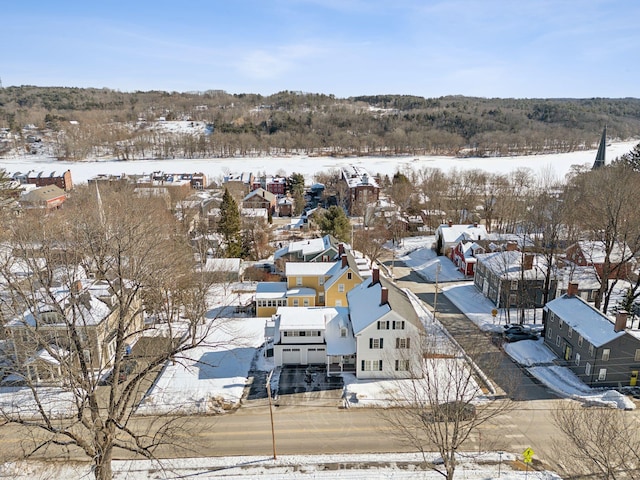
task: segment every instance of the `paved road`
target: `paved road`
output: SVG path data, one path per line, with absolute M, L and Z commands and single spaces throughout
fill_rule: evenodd
M 499 348 L 492 341 L 492 335 L 481 331 L 477 326 L 467 319 L 465 315 L 439 290 L 437 297 L 437 319 L 445 326 L 447 330 L 483 370 L 488 375 L 499 392 L 507 395 L 514 400 L 526 401 L 554 399 L 558 397 L 530 376 L 514 362 Z M 396 259 L 394 267 L 394 275 L 398 286 L 410 289 L 414 293 L 433 310 L 436 285 L 429 283 Z

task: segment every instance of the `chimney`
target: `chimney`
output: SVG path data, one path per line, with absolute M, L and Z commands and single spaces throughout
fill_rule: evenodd
M 616 318 L 614 327 L 614 331 L 617 333 L 625 330 L 627 325 L 628 312 L 624 310 L 619 310 L 616 315 Z
M 82 281 L 80 280 L 76 280 L 71 284 L 70 289 L 71 293 L 76 294 L 80 293 L 80 292 L 82 289 Z
M 506 245 L 506 250 L 509 251 L 513 251 L 517 250 L 517 243 L 512 241 L 508 241 Z
M 348 263 L 347 260 L 347 256 L 346 254 L 342 254 L 341 257 L 342 265 L 341 263 L 341 268 L 345 268 L 346 267 Z
M 382 287 L 381 290 L 381 305 L 389 304 L 388 303 L 388 290 L 386 287 Z
M 338 246 L 338 252 L 341 257 L 345 252 L 344 244 L 343 243 L 339 243 Z
M 380 282 L 379 277 L 379 269 L 377 268 L 373 268 L 372 271 L 372 280 L 371 285 L 374 285 Z
M 528 253 L 524 255 L 523 262 L 523 266 L 524 270 L 531 270 L 533 267 L 533 263 L 534 255 L 529 253 Z
M 451 227 L 453 226 L 453 221 L 449 220 L 448 222 L 448 226 Z
M 568 287 L 566 295 L 569 297 L 573 297 L 577 295 L 578 293 L 578 285 L 580 284 L 573 282 L 568 283 Z

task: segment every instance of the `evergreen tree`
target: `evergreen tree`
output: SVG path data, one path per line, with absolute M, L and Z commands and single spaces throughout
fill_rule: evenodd
M 319 226 L 323 235 L 330 234 L 339 240 L 345 242 L 350 242 L 351 234 L 351 224 L 343 209 L 337 206 L 332 206 L 321 215 L 320 215 L 318 220 Z
M 631 168 L 636 171 L 640 171 L 640 142 L 631 151 L 623 155 L 618 159 L 613 162 L 618 162 L 626 164 Z
M 225 189 L 220 207 L 220 218 L 217 227 L 217 232 L 223 236 L 225 247 L 225 256 L 229 258 L 241 256 L 243 251 L 241 233 L 241 224 L 240 215 L 237 203 L 227 189 Z
M 4 206 L 8 202 L 18 197 L 20 191 L 19 187 L 15 185 L 13 180 L 7 173 L 5 169 L 0 168 L 0 205 Z

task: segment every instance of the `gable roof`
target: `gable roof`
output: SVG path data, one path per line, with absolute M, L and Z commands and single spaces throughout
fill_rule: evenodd
M 273 202 L 276 200 L 276 196 L 272 193 L 262 188 L 257 189 L 252 191 L 244 197 L 243 202 L 253 199 L 253 197 L 257 197 L 264 200 L 269 202 Z
M 487 236 L 487 232 L 485 226 L 476 224 L 464 225 L 453 225 L 443 224 L 438 227 L 437 231 L 445 243 L 456 243 L 462 240 L 484 240 Z
M 288 254 L 296 252 L 301 252 L 304 257 L 311 255 L 323 253 L 323 252 L 332 248 L 337 251 L 336 244 L 337 246 L 337 240 L 328 234 L 322 237 L 291 242 L 287 245 L 277 250 L 274 254 L 274 259 L 277 259 Z
M 292 276 L 320 276 L 325 275 L 335 266 L 336 262 L 287 262 L 285 265 L 285 274 L 287 277 Z
M 604 263 L 606 256 L 606 251 L 604 241 L 578 241 L 577 245 L 587 261 L 596 264 Z M 615 264 L 630 260 L 632 257 L 632 253 L 628 246 L 623 242 L 615 242 L 612 247 L 610 254 L 610 262 Z
M 599 347 L 626 334 L 625 330 L 617 332 L 614 329 L 614 323 L 602 313 L 577 296 L 570 296 L 565 294 L 547 303 L 545 310 L 551 311 L 560 318 L 576 332 L 595 347 Z
M 358 335 L 366 328 L 391 311 L 393 311 L 401 317 L 417 326 L 420 325 L 419 317 L 406 293 L 384 277 L 380 277 L 380 281 L 372 285 L 373 277 L 370 277 L 347 293 L 348 302 L 351 321 L 353 328 L 354 335 Z M 381 291 L 384 286 L 388 291 L 388 303 L 381 305 Z
M 546 261 L 543 256 L 529 253 L 526 254 L 519 251 L 499 251 L 476 255 L 477 262 L 481 263 L 492 272 L 501 278 L 507 280 L 519 280 L 524 277 L 525 280 L 543 279 L 547 270 Z M 533 255 L 533 264 L 531 269 L 522 271 L 522 263 L 526 255 Z

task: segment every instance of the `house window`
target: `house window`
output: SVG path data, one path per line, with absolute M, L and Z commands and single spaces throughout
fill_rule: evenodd
M 548 312 L 550 313 L 548 319 L 548 323 L 553 323 L 555 320 L 555 314 L 552 312 Z
M 345 290 L 344 284 L 338 284 L 338 292 L 344 292 Z
M 318 280 L 320 286 L 324 285 L 325 280 L 323 276 L 320 276 Z
M 572 338 L 572 335 L 573 331 L 572 327 L 569 327 L 568 330 L 567 336 L 568 338 Z
M 405 322 L 404 320 L 402 321 L 393 321 L 392 327 L 393 325 L 393 329 L 405 329 Z
M 380 330 L 388 330 L 389 328 L 389 321 L 378 321 L 377 324 L 377 329 Z
M 595 353 L 594 347 L 595 346 L 591 345 L 589 347 L 589 352 L 590 356 L 592 356 L 593 357 Z
M 303 306 L 308 307 L 309 305 L 309 299 L 305 298 L 304 300 L 303 298 Z
M 293 305 L 294 307 L 298 307 L 299 305 L 299 299 L 295 298 L 294 300 L 293 298 Z
M 370 338 L 369 347 L 371 349 L 379 349 L 383 348 L 383 339 L 381 338 Z
M 85 363 L 90 364 L 91 362 L 91 354 L 90 350 L 86 349 L 84 350 L 83 351 L 83 355 Z
M 582 346 L 583 344 L 583 337 L 580 335 L 578 338 L 578 346 Z
M 547 328 L 547 337 L 548 339 L 552 339 L 552 329 L 548 327 Z
M 509 305 L 513 306 L 516 305 L 517 301 L 516 295 L 512 295 L 514 294 L 510 295 L 509 296 Z
M 575 360 L 575 365 L 577 366 L 581 365 L 580 364 L 581 357 L 579 353 L 576 353 Z
M 399 349 L 406 349 L 410 348 L 410 338 L 396 338 L 396 348 Z
M 634 360 L 636 362 L 640 362 L 640 349 L 636 349 L 635 351 Z
M 510 289 L 513 291 L 518 289 L 518 281 L 516 280 L 512 280 L 511 282 Z
M 335 306 L 337 307 L 341 307 L 342 305 L 342 300 L 336 300 L 335 302 Z
M 303 285 L 302 281 L 302 277 L 296 277 L 296 286 L 301 286 Z
M 340 336 L 342 337 L 346 337 L 347 335 L 347 328 L 345 327 L 341 327 L 340 332 Z
M 562 329 L 564 324 L 563 320 L 560 317 L 559 322 L 559 328 Z
M 606 378 L 607 369 L 602 368 L 599 370 L 598 377 L 598 381 L 604 381 Z
M 585 375 L 590 376 L 591 374 L 591 365 L 588 361 L 585 366 Z
M 362 371 L 381 371 L 382 369 L 382 360 L 362 360 L 361 363 L 361 367 Z
M 395 360 L 395 371 L 408 371 L 409 369 L 409 360 Z
M 602 352 L 602 361 L 608 361 L 610 356 L 610 349 L 603 349 Z
M 347 272 L 347 278 L 348 280 L 352 280 L 352 272 Z
M 557 335 L 556 338 L 556 346 L 558 346 L 559 347 L 561 343 L 561 339 L 560 335 Z

